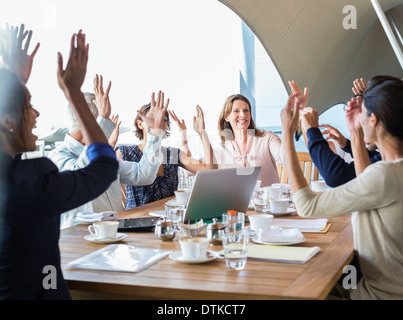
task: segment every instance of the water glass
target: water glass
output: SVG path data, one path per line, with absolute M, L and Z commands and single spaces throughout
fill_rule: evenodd
M 267 208 L 268 201 L 267 194 L 264 190 L 263 188 L 260 188 L 255 190 L 253 197 L 254 210 L 257 212 L 261 212 L 265 209 Z
M 269 200 L 278 199 L 281 197 L 282 193 L 282 188 L 278 186 L 266 186 L 268 187 L 264 187 L 265 193 L 266 191 L 266 195 L 268 199 Z
M 235 216 L 230 216 L 227 211 L 227 213 L 222 213 L 222 221 L 225 226 L 226 232 L 231 231 L 241 231 L 244 226 L 245 218 L 245 214 L 242 212 L 237 212 Z
M 182 222 L 184 214 L 185 208 L 184 206 L 171 206 L 167 205 L 165 206 L 166 216 L 167 220 L 171 220 L 175 226 L 176 230 L 179 230 L 180 228 L 180 223 Z
M 249 237 L 248 228 L 246 227 L 239 231 L 230 231 L 224 234 L 222 238 L 223 247 L 224 251 L 224 257 L 228 268 L 234 270 L 242 270 L 246 267 L 248 249 Z

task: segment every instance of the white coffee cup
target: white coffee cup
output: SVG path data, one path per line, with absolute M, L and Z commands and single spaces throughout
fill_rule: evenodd
M 325 181 L 311 181 L 311 187 L 314 192 L 325 192 L 327 187 Z
M 268 199 L 280 199 L 281 197 L 282 192 L 282 188 L 279 186 L 266 186 L 268 187 L 264 187 L 264 189 L 267 195 L 268 195 Z
M 188 237 L 179 240 L 181 248 L 182 254 L 182 258 L 186 260 L 197 260 L 205 258 L 207 255 L 207 249 L 209 244 L 209 240 L 205 237 Z
M 250 226 L 253 231 L 258 232 L 259 228 L 263 231 L 268 230 L 270 230 L 271 226 L 274 216 L 270 214 L 255 214 L 257 215 L 252 215 L 248 216 L 250 222 Z
M 115 239 L 117 234 L 118 226 L 119 222 L 117 221 L 100 221 L 98 222 L 94 222 L 92 225 L 88 226 L 88 229 L 91 235 L 92 235 L 97 239 Z
M 190 190 L 177 190 L 176 192 L 175 190 L 176 201 L 181 204 L 186 204 L 191 192 Z
M 278 199 L 274 200 L 270 200 L 270 211 L 273 213 L 286 213 L 289 205 L 289 200 L 287 199 Z

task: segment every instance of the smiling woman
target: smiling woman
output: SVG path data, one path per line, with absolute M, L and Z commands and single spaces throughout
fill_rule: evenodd
M 214 150 L 216 160 L 219 168 L 234 168 L 249 167 L 247 168 L 262 167 L 259 179 L 262 187 L 269 186 L 274 183 L 279 183 L 279 178 L 276 163 L 284 164 L 283 148 L 280 138 L 274 133 L 270 131 L 265 132 L 257 129 L 251 114 L 251 105 L 248 99 L 244 95 L 236 94 L 228 97 L 225 102 L 218 120 L 218 130 L 221 137 L 221 142 Z

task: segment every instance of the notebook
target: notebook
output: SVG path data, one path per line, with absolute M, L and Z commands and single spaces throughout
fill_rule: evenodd
M 320 251 L 320 247 L 304 247 L 282 246 L 261 245 L 253 244 L 248 244 L 248 259 L 255 260 L 263 260 L 279 262 L 296 263 L 303 264 L 310 260 L 313 257 Z
M 328 220 L 326 219 L 273 219 L 272 224 L 274 226 L 280 227 L 283 228 L 296 228 L 300 229 L 301 232 L 319 232 L 325 230 L 327 226 Z

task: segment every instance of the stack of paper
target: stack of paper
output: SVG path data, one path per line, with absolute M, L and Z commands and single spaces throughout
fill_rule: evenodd
M 132 272 L 139 272 L 145 269 L 169 255 L 173 251 L 155 249 L 141 248 L 120 244 L 113 244 L 115 245 L 110 245 L 85 256 L 69 263 L 68 268 L 88 269 L 97 270 Z
M 286 228 L 296 228 L 300 229 L 301 232 L 319 232 L 325 230 L 327 225 L 328 220 L 326 219 L 273 219 L 272 225 L 277 227 Z
M 280 246 L 260 245 L 252 244 L 248 244 L 248 259 L 257 260 L 265 260 L 278 262 L 299 263 L 304 264 L 320 251 L 320 247 L 302 247 Z

